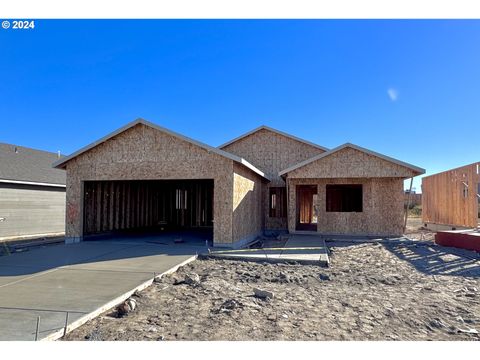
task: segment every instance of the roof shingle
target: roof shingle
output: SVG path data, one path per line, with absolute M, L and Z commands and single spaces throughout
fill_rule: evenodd
M 0 143 L 0 180 L 6 180 L 41 183 L 66 185 L 66 176 L 65 171 L 53 168 L 52 165 L 53 162 L 59 160 L 58 154 L 24 147 L 10 144 Z

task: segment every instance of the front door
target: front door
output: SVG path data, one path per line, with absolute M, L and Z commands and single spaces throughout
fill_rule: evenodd
M 297 185 L 297 217 L 296 230 L 311 231 L 317 231 L 317 215 L 316 206 L 317 196 L 317 185 Z

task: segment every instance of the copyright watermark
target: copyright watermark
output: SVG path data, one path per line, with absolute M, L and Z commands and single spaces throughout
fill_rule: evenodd
M 13 30 L 30 30 L 35 28 L 35 20 L 3 20 L 2 23 L 2 28 L 6 30 L 11 28 Z

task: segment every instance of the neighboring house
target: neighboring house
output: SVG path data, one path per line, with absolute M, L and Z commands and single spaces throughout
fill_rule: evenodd
M 422 178 L 422 221 L 426 224 L 446 225 L 452 227 L 462 227 L 473 228 L 479 226 L 480 222 L 480 161 L 469 165 L 449 170 Z
M 65 172 L 57 169 L 52 168 L 52 163 L 59 160 L 58 154 L 37 150 L 15 145 L 0 143 L 0 240 L 28 237 L 56 235 L 64 233 L 65 229 Z
M 240 247 L 267 231 L 274 232 L 295 232 L 312 231 L 324 234 L 370 235 L 393 236 L 402 235 L 403 226 L 403 180 L 424 173 L 423 169 L 350 144 L 346 144 L 331 150 L 273 129 L 262 126 L 217 148 L 204 144 L 139 118 L 99 140 L 56 162 L 54 167 L 65 170 L 67 175 L 66 235 L 70 241 L 78 241 L 85 236 L 131 230 L 167 228 L 211 230 L 215 246 Z
M 410 190 L 405 190 L 404 201 L 405 206 L 407 206 L 409 204 L 411 208 L 415 206 L 418 206 L 422 204 L 422 194 L 420 193 L 416 193 L 416 191 L 415 190 L 409 191 Z

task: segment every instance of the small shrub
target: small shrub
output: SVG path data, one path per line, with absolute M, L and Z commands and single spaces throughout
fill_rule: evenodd
M 420 217 L 422 214 L 422 209 L 421 205 L 415 205 L 409 209 L 409 216 L 418 217 Z

